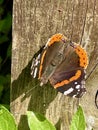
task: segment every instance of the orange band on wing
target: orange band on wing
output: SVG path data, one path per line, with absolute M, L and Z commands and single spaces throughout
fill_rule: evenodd
M 54 43 L 54 42 L 59 41 L 63 39 L 67 41 L 68 40 L 67 37 L 66 37 L 62 34 L 59 33 L 54 35 L 48 40 L 47 45 L 50 46 Z
M 67 41 L 67 38 L 62 34 L 58 33 L 58 34 L 53 35 L 48 41 L 46 45 L 51 46 L 54 42 L 59 41 L 61 41 L 63 39 Z M 40 79 L 42 71 L 42 67 L 45 55 L 46 55 L 46 49 L 42 55 L 40 66 L 39 70 L 39 74 L 38 78 Z
M 75 49 L 75 50 L 78 55 L 80 59 L 80 66 L 86 69 L 86 68 L 88 65 L 88 59 L 86 51 L 80 46 L 78 44 Z
M 38 78 L 40 79 L 42 70 L 42 67 L 45 55 L 46 55 L 46 49 L 43 53 L 42 58 L 41 56 L 41 61 L 39 70 L 39 74 Z
M 59 87 L 64 86 L 64 85 L 76 80 L 81 76 L 81 70 L 77 70 L 76 74 L 70 78 L 71 79 L 61 81 L 61 82 L 54 85 L 54 88 L 58 88 Z

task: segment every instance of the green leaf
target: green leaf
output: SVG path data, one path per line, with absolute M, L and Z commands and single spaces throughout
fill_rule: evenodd
M 6 77 L 2 75 L 0 75 L 0 83 L 1 85 L 6 83 L 7 81 L 6 82 Z
M 0 31 L 6 34 L 10 31 L 12 23 L 12 18 L 10 13 L 8 13 L 6 17 L 4 18 L 6 19 L 0 20 Z
M 11 81 L 11 74 L 7 74 L 6 77 L 7 82 L 10 83 Z
M 5 0 L 0 0 L 0 6 L 4 1 Z
M 10 44 L 7 50 L 7 57 L 11 57 L 11 44 Z
M 10 39 L 5 35 L 1 36 L 0 37 L 0 44 L 1 44 L 8 41 Z
M 4 106 L 0 105 L 0 130 L 17 130 L 17 125 L 16 127 L 15 121 L 12 115 Z
M 2 7 L 0 7 L 0 17 L 4 12 L 4 8 Z M 1 4 L 1 0 L 0 0 L 0 4 Z
M 27 112 L 28 122 L 30 130 L 56 130 L 56 129 L 44 116 L 40 114 L 29 111 Z
M 8 104 L 0 104 L 8 110 L 10 110 L 10 105 Z
M 11 75 L 9 74 L 5 75 L 7 76 L 0 75 L 0 84 L 2 85 L 3 83 L 3 85 L 11 82 Z
M 85 119 L 82 108 L 83 107 L 79 106 L 77 111 L 73 117 L 72 120 L 70 128 L 70 130 L 85 130 L 86 124 Z
M 1 99 L 2 92 L 4 88 L 3 85 L 0 85 L 0 97 Z

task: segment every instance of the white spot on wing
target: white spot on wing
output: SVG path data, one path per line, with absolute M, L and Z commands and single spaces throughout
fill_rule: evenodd
M 35 58 L 33 58 L 32 65 L 31 66 L 31 70 L 33 68 L 35 60 Z
M 38 59 L 35 64 L 35 66 L 37 66 L 39 62 Z
M 41 81 L 40 86 L 43 86 L 43 82 L 42 83 Z
M 68 95 L 70 93 L 75 89 L 72 88 L 70 88 L 64 92 L 64 95 Z
M 86 74 L 84 78 L 85 78 L 86 80 L 87 76 Z
M 73 95 L 73 99 L 74 98 L 78 95 Z
M 74 83 L 77 84 L 77 82 Z
M 37 66 L 35 69 L 33 78 L 35 78 L 37 74 Z
M 39 54 L 37 58 L 38 59 L 40 59 L 41 54 Z
M 46 47 L 47 47 L 51 39 L 49 38 L 45 46 Z
M 32 70 L 31 75 L 33 75 L 33 71 Z
M 78 86 L 77 84 L 75 88 L 77 89 L 81 88 L 80 87 L 79 83 Z

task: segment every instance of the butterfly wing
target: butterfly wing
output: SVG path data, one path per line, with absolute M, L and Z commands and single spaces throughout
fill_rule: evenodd
M 31 70 L 31 74 L 33 78 L 38 78 L 38 74 L 40 65 L 41 59 L 43 52 L 43 50 L 45 46 L 43 46 L 34 56 L 32 61 Z
M 52 85 L 55 88 L 62 93 L 66 95 L 75 97 L 80 98 L 83 94 L 84 93 L 86 92 L 85 85 L 85 69 L 82 65 L 81 67 L 81 60 L 82 56 L 80 57 L 79 53 L 78 55 L 75 49 L 74 48 L 68 52 L 68 56 L 66 56 L 66 57 L 56 69 L 52 76 L 51 76 L 49 80 Z M 88 61 L 84 60 L 85 64 L 87 64 L 87 62 Z M 83 55 L 85 52 L 83 49 L 82 51 Z
M 50 79 L 50 82 L 54 87 L 55 88 L 60 92 L 64 94 L 65 95 L 71 96 L 72 97 L 76 97 L 78 98 L 82 96 L 85 91 L 86 93 L 85 84 L 85 73 L 84 69 L 80 68 L 76 68 L 78 69 L 74 70 L 66 72 L 67 71 L 60 73 L 57 74 L 59 75 L 55 75 L 55 72 Z
M 41 53 L 34 59 L 33 60 L 31 70 L 32 68 L 31 76 L 32 74 L 33 78 L 38 77 L 40 79 L 41 83 L 41 85 L 44 84 L 46 84 L 58 65 L 59 64 L 60 64 L 63 59 L 64 49 L 67 47 L 68 43 L 64 43 L 63 40 L 67 41 L 65 37 L 61 34 L 55 34 L 57 35 L 53 35 L 51 39 L 50 37 L 50 41 L 49 39 L 48 42 L 44 48 L 43 49 Z

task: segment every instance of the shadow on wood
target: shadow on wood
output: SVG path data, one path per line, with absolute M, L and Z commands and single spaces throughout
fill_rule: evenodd
M 53 87 L 52 88 L 48 82 L 48 84 L 41 87 L 39 84 L 39 81 L 36 79 L 32 79 L 31 75 L 30 74 L 30 69 L 32 60 L 31 60 L 25 69 L 23 69 L 17 80 L 15 80 L 12 84 L 11 94 L 12 92 L 13 94 L 11 98 L 11 104 L 12 112 L 15 116 L 16 119 L 19 123 L 19 130 L 23 130 L 21 129 L 27 130 L 27 120 L 25 115 L 27 110 L 38 112 L 44 114 L 46 113 L 46 110 L 49 104 L 53 101 L 57 94 L 57 92 Z M 12 111 L 15 109 L 16 106 L 16 111 Z M 40 86 L 40 90 L 39 88 Z

